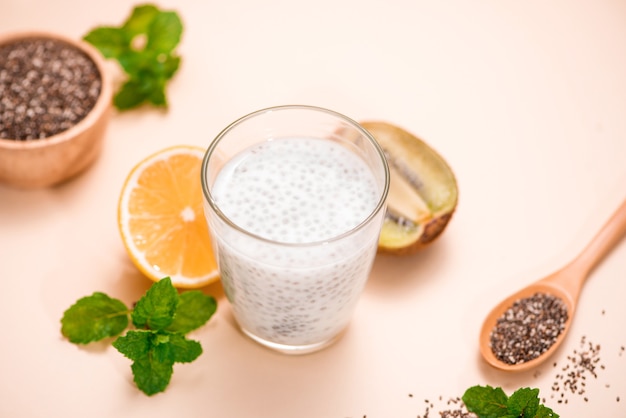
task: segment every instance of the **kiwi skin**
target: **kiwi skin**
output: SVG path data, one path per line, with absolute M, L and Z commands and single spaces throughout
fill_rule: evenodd
M 398 247 L 393 247 L 380 243 L 377 252 L 390 254 L 401 255 L 411 254 L 419 251 L 427 247 L 441 235 L 452 217 L 454 212 L 451 212 L 432 219 L 423 226 L 422 231 L 417 240 L 416 240 L 411 244 Z
M 401 128 L 386 122 L 374 121 L 359 122 L 377 141 L 385 153 L 390 167 L 391 179 L 391 188 L 387 203 L 388 209 L 381 233 L 378 249 L 379 253 L 387 253 L 401 255 L 414 253 L 431 245 L 445 230 L 455 212 L 458 199 L 458 189 L 455 176 L 447 162 L 439 154 L 420 138 Z

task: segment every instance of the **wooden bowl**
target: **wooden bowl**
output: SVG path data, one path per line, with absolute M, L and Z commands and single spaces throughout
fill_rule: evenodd
M 31 38 L 43 38 L 65 43 L 83 52 L 96 65 L 101 81 L 101 89 L 94 106 L 83 119 L 65 130 L 45 138 L 21 140 L 0 138 L 0 182 L 19 188 L 41 188 L 55 185 L 75 176 L 89 167 L 101 151 L 104 134 L 111 113 L 112 93 L 111 80 L 105 69 L 105 62 L 100 52 L 82 40 L 76 40 L 57 34 L 45 32 L 30 31 L 0 35 L 0 46 Z

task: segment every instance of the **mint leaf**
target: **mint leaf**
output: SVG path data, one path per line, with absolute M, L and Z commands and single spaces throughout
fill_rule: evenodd
M 184 292 L 179 295 L 179 303 L 173 321 L 166 329 L 169 331 L 185 334 L 205 324 L 212 316 L 216 312 L 217 306 L 216 300 L 211 296 L 206 295 L 198 290 Z
M 105 294 L 100 292 L 96 292 L 89 296 L 80 299 L 73 305 L 65 311 L 61 321 L 62 326 L 61 331 L 72 343 L 84 344 L 120 334 L 128 325 L 128 315 L 129 311 L 126 305 L 120 300 L 111 298 Z
M 158 8 L 153 5 L 145 4 L 134 8 L 130 15 L 121 27 L 121 29 L 133 37 L 139 34 L 146 34 L 152 22 L 158 14 L 159 12 Z
M 151 67 L 155 65 L 156 59 L 156 55 L 148 51 L 140 53 L 130 50 L 125 52 L 118 57 L 118 61 L 124 71 L 129 75 L 129 79 L 135 79 L 139 81 L 143 81 L 145 77 L 154 77 L 154 72 Z
M 167 103 L 165 90 L 166 80 L 162 78 L 155 78 L 151 86 L 148 97 L 149 102 L 156 106 L 162 107 L 166 107 Z
M 157 63 L 153 67 L 155 73 L 167 79 L 171 79 L 180 66 L 181 58 L 177 56 L 168 55 L 166 56 L 157 57 Z
M 136 360 L 132 363 L 131 368 L 135 382 L 138 388 L 143 391 L 146 395 L 150 396 L 163 391 L 167 388 L 173 373 L 173 366 L 174 362 L 170 359 L 159 354 L 159 352 L 153 348 L 147 355 Z
M 534 418 L 540 402 L 538 397 L 539 389 L 524 388 L 520 388 L 509 397 L 507 404 L 507 408 L 509 413 L 517 417 L 530 418 Z
M 156 52 L 168 54 L 174 50 L 181 38 L 183 27 L 181 20 L 175 12 L 159 12 L 154 18 L 148 28 L 147 34 L 148 38 L 146 48 Z
M 149 396 L 165 390 L 169 383 L 173 372 L 173 363 L 178 362 L 190 362 L 196 359 L 202 352 L 202 348 L 198 342 L 186 339 L 182 334 L 172 333 L 164 331 L 129 331 L 127 336 L 119 338 L 114 344 L 117 349 L 133 361 L 131 368 L 137 387 Z
M 559 418 L 559 415 L 555 413 L 549 408 L 543 405 L 539 405 L 537 409 L 536 414 L 534 418 Z
M 147 99 L 149 92 L 145 90 L 139 82 L 135 80 L 130 80 L 123 84 L 119 91 L 114 95 L 113 102 L 115 107 L 120 110 L 125 110 L 133 108 L 141 104 Z
M 193 361 L 202 354 L 202 348 L 199 342 L 185 338 L 183 334 L 171 334 L 169 343 L 168 343 L 172 358 L 175 362 L 184 363 L 188 363 Z
M 138 331 L 132 330 L 127 332 L 125 336 L 118 337 L 112 344 L 116 349 L 126 357 L 132 360 L 137 360 L 147 356 L 150 350 L 152 349 L 154 336 L 153 331 Z
M 137 303 L 131 315 L 133 323 L 137 328 L 142 328 L 146 327 L 153 330 L 160 330 L 170 325 L 173 320 L 179 300 L 178 294 L 169 277 L 165 277 L 151 286 L 146 293 Z
M 114 347 L 128 358 L 132 360 L 131 368 L 135 382 L 138 388 L 146 394 L 150 396 L 156 393 L 163 391 L 168 385 L 173 372 L 174 356 L 170 347 L 170 335 L 161 331 L 156 331 L 149 330 L 145 331 L 129 331 L 126 336 L 120 337 L 113 343 Z
M 505 416 L 507 413 L 507 403 L 508 397 L 501 388 L 495 388 L 488 386 L 474 386 L 466 390 L 462 398 L 469 412 L 473 412 L 481 418 L 499 418 Z
M 83 39 L 91 44 L 99 50 L 105 58 L 117 58 L 119 57 L 130 48 L 131 37 L 129 37 L 128 33 L 116 27 L 100 27 L 93 30 L 84 36 Z

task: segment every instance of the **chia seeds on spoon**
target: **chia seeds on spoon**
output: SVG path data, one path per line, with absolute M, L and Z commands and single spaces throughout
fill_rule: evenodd
M 541 293 L 537 293 L 529 297 L 517 300 L 497 321 L 490 336 L 491 349 L 496 358 L 507 364 L 520 364 L 537 358 L 549 349 L 556 341 L 558 337 L 564 329 L 568 316 L 567 307 L 561 299 L 552 295 Z
M 85 118 L 94 106 L 101 91 L 101 76 L 94 62 L 85 54 L 74 46 L 60 40 L 38 37 L 33 37 L 13 41 L 0 45 L 0 139 L 29 140 L 46 138 L 67 130 Z

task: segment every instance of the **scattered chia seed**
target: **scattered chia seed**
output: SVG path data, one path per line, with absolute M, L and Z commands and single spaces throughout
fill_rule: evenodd
M 566 305 L 561 299 L 552 295 L 541 293 L 537 293 L 529 297 L 517 300 L 497 321 L 490 337 L 490 343 L 492 351 L 499 360 L 508 364 L 520 364 L 535 359 L 548 350 L 555 342 L 563 330 L 568 317 Z
M 587 389 L 594 379 L 598 379 L 600 375 L 606 368 L 600 357 L 602 346 L 588 341 L 587 337 L 583 335 L 580 340 L 578 349 L 573 350 L 571 355 L 566 356 L 566 364 L 558 370 L 551 388 L 551 398 L 557 398 L 558 404 L 567 404 L 569 396 L 582 396 L 583 402 L 589 402 L 591 401 L 587 394 Z M 617 357 L 621 357 L 626 348 L 624 345 L 620 345 L 618 350 Z M 603 387 L 608 390 L 612 386 L 608 383 L 604 383 Z M 554 362 L 552 367 L 557 368 L 558 363 Z M 616 401 L 619 402 L 620 396 L 616 396 Z M 605 315 L 604 308 L 600 314 Z
M 445 405 L 441 405 L 443 397 L 440 395 L 439 400 L 438 409 L 446 408 L 436 412 L 437 415 L 431 416 L 431 412 L 435 414 L 435 404 L 427 399 L 424 400 L 426 406 L 423 414 L 417 416 L 417 418 L 430 418 L 434 417 L 447 418 L 478 418 L 475 414 L 467 411 L 465 405 L 460 397 L 449 398 L 445 403 Z
M 556 375 L 551 388 L 552 391 L 551 398 L 555 398 L 558 394 L 558 403 L 568 403 L 568 395 L 574 395 L 581 396 L 586 394 L 587 384 L 587 378 L 592 376 L 595 380 L 598 376 L 597 371 L 598 366 L 602 371 L 604 367 L 600 362 L 600 356 L 601 346 L 587 341 L 586 337 L 582 336 L 578 350 L 573 350 L 573 354 L 566 356 L 567 362 Z M 588 402 L 589 398 L 585 396 L 583 401 Z
M 552 398 L 558 397 L 557 403 L 568 403 L 568 397 L 572 395 L 579 396 L 585 395 L 583 398 L 584 402 L 591 402 L 587 395 L 586 397 L 587 385 L 591 380 L 590 378 L 597 379 L 600 372 L 606 369 L 605 365 L 601 363 L 600 353 L 602 345 L 590 343 L 584 335 L 580 341 L 580 345 L 578 350 L 573 350 L 572 355 L 566 356 L 567 364 L 561 368 L 561 373 L 557 374 L 552 385 Z M 603 385 L 607 389 L 612 388 L 608 382 Z M 620 396 L 616 396 L 616 401 L 620 402 Z
M 40 139 L 55 135 L 70 128 L 82 120 L 93 109 L 101 90 L 101 78 L 95 63 L 85 54 L 75 47 L 65 42 L 53 39 L 33 37 L 14 41 L 0 46 L 0 138 L 18 140 L 27 140 Z

